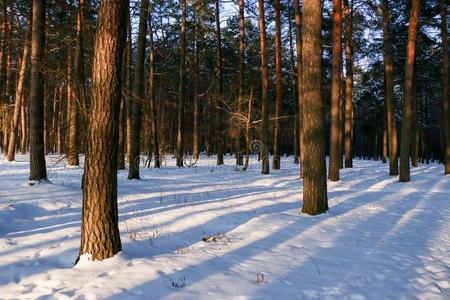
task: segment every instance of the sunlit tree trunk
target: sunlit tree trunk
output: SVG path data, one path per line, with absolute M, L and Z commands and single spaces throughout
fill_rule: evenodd
M 353 152 L 352 148 L 353 136 L 353 31 L 352 27 L 353 11 L 353 7 L 349 6 L 348 0 L 344 0 L 345 18 L 345 46 L 346 68 L 346 85 L 345 108 L 345 139 L 344 143 L 345 153 L 345 168 L 353 168 Z
M 89 254 L 93 260 L 101 260 L 112 257 L 121 250 L 121 244 L 118 223 L 117 190 L 117 153 L 120 101 L 122 80 L 121 76 L 122 58 L 126 35 L 126 20 L 127 0 L 103 0 L 100 5 L 100 9 L 95 41 L 93 61 L 90 118 L 88 129 L 83 198 L 83 206 L 81 240 L 80 255 Z
M 242 112 L 242 108 L 245 90 L 245 42 L 245 0 L 239 0 L 239 93 L 237 101 L 237 113 L 240 115 Z M 236 136 L 235 147 L 236 165 L 243 165 L 243 158 L 241 146 L 241 126 L 238 126 Z
M 304 141 L 304 159 L 303 163 L 304 171 L 303 198 L 303 205 L 302 212 L 312 215 L 322 214 L 328 210 L 326 169 L 325 154 L 324 131 L 324 105 L 321 92 L 322 78 L 321 58 L 322 50 L 321 32 L 322 26 L 322 5 L 321 0 L 304 0 L 303 5 L 303 21 L 302 25 L 303 33 L 303 56 L 309 58 L 303 62 L 304 103 L 302 132 Z
M 8 161 L 13 161 L 15 158 L 16 147 L 18 135 L 18 131 L 20 122 L 20 116 L 23 103 L 24 87 L 27 67 L 28 63 L 29 49 L 29 39 L 31 35 L 31 25 L 27 32 L 24 43 L 23 55 L 21 61 L 20 68 L 16 90 L 15 97 L 15 102 L 14 109 L 12 126 L 10 134 L 8 149 L 7 158 Z M 31 18 L 28 22 L 31 24 Z
M 294 118 L 293 123 L 294 143 L 293 148 L 294 160 L 294 164 L 299 164 L 299 139 L 300 135 L 299 130 L 299 124 L 297 114 L 298 116 L 298 93 L 297 86 L 295 78 L 295 65 L 294 54 L 293 37 L 291 17 L 291 7 L 289 4 L 288 15 L 288 25 L 289 47 L 290 74 L 290 82 L 292 94 L 294 99 L 293 104 Z
M 216 146 L 217 156 L 217 165 L 223 165 L 224 161 L 224 147 L 225 141 L 224 124 L 224 111 L 222 110 L 223 106 L 223 72 L 222 49 L 222 42 L 220 22 L 220 5 L 219 0 L 215 0 L 215 10 L 216 32 L 216 41 L 217 45 L 216 60 L 216 73 L 218 84 L 218 96 L 217 110 L 218 108 L 217 117 Z
M 329 161 L 329 179 L 332 181 L 339 181 L 339 176 L 340 162 L 342 158 L 340 146 L 341 137 L 340 133 L 341 121 L 341 100 L 342 77 L 342 0 L 333 0 L 333 26 L 332 67 L 331 108 L 330 156 Z
M 416 45 L 420 6 L 420 0 L 412 0 L 412 5 L 409 23 L 406 57 L 405 74 L 405 80 L 403 106 L 402 112 L 401 133 L 400 165 L 400 177 L 399 175 L 400 182 L 410 182 L 410 157 L 411 135 L 412 111 L 412 106 L 414 71 L 414 65 L 416 49 Z

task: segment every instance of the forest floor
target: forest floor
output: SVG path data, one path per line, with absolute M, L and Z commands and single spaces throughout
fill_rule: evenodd
M 314 217 L 301 214 L 302 182 L 299 178 L 298 166 L 292 163 L 292 158 L 283 158 L 282 170 L 266 176 L 260 174 L 259 165 L 254 158 L 248 172 L 235 171 L 233 158 L 228 157 L 225 166 L 215 167 L 215 159 L 201 159 L 196 167 L 179 169 L 174 167 L 175 161 L 171 158 L 162 169 L 141 169 L 142 181 L 127 181 L 127 171 L 119 171 L 119 213 L 123 251 L 113 258 L 102 262 L 90 262 L 85 256 L 75 267 L 80 241 L 82 192 L 80 188 L 82 168 L 68 169 L 60 156 L 47 156 L 50 184 L 28 186 L 27 179 L 29 166 L 28 157 L 18 156 L 17 161 L 9 164 L 0 158 L 0 299 L 318 299 L 450 299 L 450 176 L 443 177 L 443 166 L 432 164 L 412 169 L 412 183 L 403 184 L 388 175 L 388 166 L 380 162 L 355 160 L 353 169 L 342 170 L 341 182 L 329 183 L 329 213 Z

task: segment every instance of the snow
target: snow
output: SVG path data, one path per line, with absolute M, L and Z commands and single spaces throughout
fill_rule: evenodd
M 412 169 L 412 183 L 398 183 L 397 178 L 388 176 L 388 167 L 380 162 L 356 160 L 353 169 L 342 170 L 341 182 L 329 183 L 329 213 L 311 218 L 300 213 L 302 183 L 299 179 L 298 166 L 292 163 L 292 157 L 283 159 L 282 169 L 266 176 L 261 175 L 258 162 L 254 158 L 248 172 L 235 171 L 234 160 L 229 156 L 224 167 L 214 167 L 215 158 L 202 158 L 196 167 L 177 169 L 174 159 L 167 158 L 163 169 L 141 169 L 142 181 L 127 181 L 127 171 L 119 171 L 119 213 L 123 251 L 111 259 L 92 262 L 89 256 L 83 256 L 78 264 L 73 266 L 79 250 L 82 193 L 80 187 L 82 168 L 65 168 L 66 161 L 58 156 L 47 156 L 50 183 L 28 186 L 27 181 L 29 164 L 27 156 L 18 156 L 17 161 L 10 164 L 0 159 L 0 299 L 315 299 L 450 299 L 450 176 L 444 177 L 442 165 L 432 164 Z M 214 240 L 206 243 L 203 238 L 213 236 Z

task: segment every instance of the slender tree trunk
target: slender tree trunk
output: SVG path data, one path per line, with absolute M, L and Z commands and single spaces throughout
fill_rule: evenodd
M 200 148 L 199 150 L 200 144 L 200 96 L 199 98 L 200 90 L 200 49 L 198 40 L 200 36 L 200 19 L 198 15 L 195 10 L 194 15 L 195 19 L 194 44 L 195 50 L 194 73 L 194 94 L 193 117 L 193 141 L 192 139 L 193 146 L 192 151 L 194 160 L 197 160 L 199 158 Z
M 155 85 L 154 81 L 155 75 L 155 53 L 153 37 L 152 14 L 150 10 L 149 15 L 148 22 L 150 41 L 150 69 L 149 84 L 151 119 L 151 126 L 153 134 L 153 145 L 155 158 L 154 163 L 155 168 L 160 168 L 159 138 L 158 132 L 157 121 L 155 91 Z
M 304 173 L 303 170 L 304 144 L 302 132 L 303 122 L 303 97 L 304 99 L 303 90 L 303 62 L 302 29 L 302 17 L 301 13 L 299 0 L 294 0 L 295 12 L 296 34 L 296 41 L 297 63 L 297 81 L 298 103 L 298 115 L 299 137 L 299 142 L 300 164 L 300 178 L 303 178 Z
M 331 132 L 330 147 L 329 170 L 329 179 L 332 181 L 339 181 L 339 176 L 340 162 L 342 158 L 339 145 L 341 138 L 340 132 L 341 122 L 341 101 L 342 73 L 342 0 L 333 0 L 333 40 L 332 53 L 333 57 L 332 66 L 331 109 Z
M 444 147 L 443 156 L 445 167 L 445 174 L 448 175 L 450 174 L 450 108 L 449 85 L 449 61 L 448 42 L 447 17 L 447 13 L 446 9 L 445 0 L 439 0 L 439 4 L 441 20 L 442 47 L 443 51 L 442 78 L 443 93 L 442 98 L 442 129 L 441 129 L 443 137 L 444 143 Z
M 41 69 L 44 60 L 45 50 L 45 29 L 46 7 L 46 0 L 33 0 L 33 5 L 32 12 L 33 17 L 32 32 L 32 49 L 31 58 L 32 62 L 30 96 L 30 173 L 29 180 L 36 181 L 47 180 L 44 144 L 44 75 Z
M 294 164 L 299 164 L 299 138 L 300 138 L 298 117 L 298 92 L 296 84 L 295 75 L 295 66 L 294 55 L 293 38 L 291 16 L 291 7 L 289 4 L 288 17 L 288 35 L 289 35 L 290 73 L 291 89 L 294 99 L 293 103 L 294 117 L 293 125 L 294 139 L 293 151 L 294 155 Z
M 251 128 L 252 120 L 253 100 L 253 86 L 251 89 L 250 96 L 248 102 L 248 109 L 246 127 L 245 135 L 246 143 L 246 155 L 245 162 L 243 167 L 243 171 L 246 171 L 249 165 L 249 163 L 251 151 L 250 146 L 251 148 Z
M 16 146 L 18 135 L 19 124 L 24 92 L 24 87 L 27 65 L 28 58 L 29 54 L 29 41 L 31 34 L 31 26 L 27 32 L 24 43 L 23 56 L 21 62 L 15 96 L 15 103 L 13 117 L 13 121 L 12 128 L 10 134 L 7 158 L 8 161 L 13 161 L 15 158 Z M 30 25 L 31 25 L 31 18 L 29 21 Z
M 412 0 L 412 5 L 409 25 L 407 45 L 406 55 L 404 96 L 402 113 L 401 132 L 400 166 L 400 182 L 410 182 L 410 156 L 411 134 L 412 112 L 412 107 L 414 66 L 415 56 L 418 25 L 420 8 L 420 0 Z
M 352 22 L 353 16 L 353 7 L 349 6 L 348 0 L 344 0 L 345 14 L 345 45 L 346 67 L 346 81 L 345 114 L 345 144 L 345 168 L 353 168 L 353 157 L 352 143 L 353 137 L 353 36 Z
M 119 157 L 118 168 L 125 169 L 125 153 L 129 153 L 131 141 L 131 105 L 130 94 L 132 78 L 132 68 L 131 64 L 132 58 L 132 40 L 131 31 L 130 8 L 128 3 L 127 12 L 127 40 L 124 52 L 126 56 L 124 59 L 126 78 L 123 79 L 124 82 L 122 88 L 122 100 L 124 103 L 122 114 L 124 119 L 123 120 L 122 129 L 124 137 L 122 142 L 123 144 L 123 155 Z
M 383 122 L 383 144 L 382 161 L 383 163 L 387 163 L 388 151 L 388 140 L 387 127 L 385 119 Z
M 21 154 L 26 154 L 27 148 L 28 129 L 27 126 L 28 122 L 27 121 L 27 116 L 26 109 L 27 105 L 25 96 L 23 94 L 22 98 L 21 109 L 21 144 L 20 146 L 21 150 Z
M 280 118 L 282 113 L 283 95 L 282 63 L 282 47 L 281 43 L 282 38 L 281 33 L 281 7 L 280 0 L 275 0 L 275 20 L 276 34 L 275 38 L 276 50 L 276 111 L 275 118 L 274 139 L 274 143 L 273 166 L 272 164 L 273 169 L 280 169 L 281 159 L 281 125 Z
M 413 82 L 412 99 L 411 107 L 412 105 L 412 113 L 411 136 L 411 166 L 413 167 L 417 167 L 419 166 L 418 147 L 419 140 L 418 139 L 418 127 L 419 125 L 418 120 L 417 97 L 417 83 L 416 85 L 417 77 L 416 75 L 417 69 L 416 65 L 414 68 Z
M 217 165 L 224 165 L 224 136 L 225 138 L 224 129 L 223 102 L 223 73 L 222 50 L 222 43 L 220 21 L 220 17 L 219 0 L 215 0 L 215 10 L 216 30 L 217 52 L 217 58 L 216 62 L 218 87 L 218 101 L 217 106 L 218 110 L 217 119 L 216 145 L 217 155 Z
M 304 0 L 303 5 L 303 55 L 309 59 L 303 61 L 304 102 L 303 121 L 302 131 L 304 142 L 304 168 L 303 205 L 302 212 L 312 215 L 322 214 L 328 210 L 327 189 L 324 134 L 324 104 L 322 100 L 321 86 L 322 80 L 321 58 L 322 50 L 321 34 L 322 24 L 322 5 L 321 0 Z
M 182 11 L 181 30 L 181 43 L 180 66 L 179 94 L 178 107 L 178 117 L 177 140 L 177 150 L 176 148 L 177 167 L 183 167 L 183 156 L 184 152 L 183 147 L 183 137 L 184 115 L 184 110 L 186 94 L 186 49 L 187 45 L 186 38 L 186 23 L 187 7 L 186 0 L 181 0 Z
M 237 104 L 237 112 L 239 116 L 242 112 L 242 108 L 245 90 L 245 0 L 239 0 L 239 92 Z M 243 159 L 241 149 L 241 128 L 242 127 L 238 126 L 236 136 L 235 146 L 236 158 L 236 165 L 243 165 Z
M 128 179 L 140 179 L 139 171 L 141 139 L 140 140 L 142 123 L 142 102 L 145 92 L 144 79 L 146 43 L 148 13 L 149 5 L 149 0 L 144 0 L 141 2 L 138 41 L 137 39 L 136 69 L 134 83 L 134 92 L 133 96 L 134 98 L 131 104 L 132 108 L 131 131 L 132 138 L 131 143 L 131 148 L 129 152 L 129 168 Z
M 265 24 L 265 15 L 264 0 L 258 0 L 259 14 L 260 45 L 261 65 L 262 87 L 262 128 L 261 133 L 262 149 L 261 153 L 262 159 L 262 174 L 270 174 L 269 163 L 269 105 L 269 101 L 268 97 L 269 89 L 269 71 L 267 59 L 266 31 Z
M 126 34 L 126 20 L 127 0 L 101 0 L 100 9 L 95 41 L 93 62 L 90 117 L 88 129 L 87 148 L 83 195 L 83 207 L 80 255 L 89 254 L 93 260 L 101 260 L 112 257 L 121 250 L 121 244 L 118 223 L 117 190 L 117 165 L 118 123 L 122 80 L 121 75 L 122 57 Z
M 394 67 L 392 43 L 390 24 L 390 17 L 388 0 L 382 0 L 381 4 L 383 17 L 384 47 L 385 82 L 386 91 L 385 96 L 385 101 L 388 131 L 390 168 L 389 175 L 394 176 L 398 175 L 399 172 L 398 167 L 398 147 L 396 123 L 394 99 L 394 86 L 393 75 Z

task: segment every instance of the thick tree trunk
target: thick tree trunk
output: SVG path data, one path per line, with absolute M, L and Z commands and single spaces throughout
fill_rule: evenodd
M 353 168 L 353 151 L 352 147 L 353 137 L 353 31 L 352 27 L 353 11 L 353 7 L 349 6 L 348 0 L 344 0 L 345 14 L 345 46 L 346 68 L 346 86 L 345 109 L 345 127 L 344 131 L 345 137 L 344 145 L 345 151 L 345 168 Z
M 259 14 L 260 45 L 261 65 L 262 87 L 262 125 L 261 136 L 262 148 L 261 152 L 262 160 L 262 174 L 270 174 L 269 163 L 269 98 L 269 71 L 267 59 L 266 31 L 265 24 L 265 15 L 264 0 L 258 0 Z
M 382 0 L 381 4 L 383 17 L 384 47 L 385 82 L 386 93 L 385 94 L 385 101 L 389 142 L 389 156 L 390 162 L 389 175 L 394 176 L 398 175 L 398 147 L 396 123 L 394 99 L 394 86 L 393 75 L 394 67 L 392 43 L 390 24 L 390 17 L 388 0 Z
M 299 0 L 294 0 L 295 12 L 296 34 L 296 41 L 297 63 L 297 82 L 298 104 L 298 115 L 299 137 L 298 141 L 299 143 L 300 165 L 300 178 L 303 178 L 303 166 L 304 146 L 304 142 L 302 133 L 303 121 L 303 97 L 304 99 L 303 90 L 303 57 L 302 34 L 302 17 L 301 13 Z
M 31 35 L 31 26 L 27 33 L 25 39 L 23 52 L 23 56 L 21 62 L 15 96 L 15 102 L 14 109 L 12 126 L 10 134 L 8 149 L 7 158 L 8 161 L 14 161 L 15 157 L 16 148 L 20 118 L 21 111 L 23 103 L 24 87 L 26 74 L 27 64 L 29 53 L 29 39 Z M 31 25 L 31 18 L 29 21 Z
M 182 11 L 181 30 L 181 42 L 180 65 L 179 95 L 178 104 L 178 119 L 177 134 L 177 138 L 176 161 L 177 167 L 183 167 L 183 157 L 184 153 L 183 146 L 183 137 L 184 115 L 184 108 L 186 99 L 186 49 L 187 45 L 186 36 L 186 29 L 187 7 L 186 0 L 181 0 Z
M 43 63 L 45 52 L 45 29 L 46 7 L 46 0 L 33 0 L 33 4 L 32 13 L 33 17 L 32 32 L 32 49 L 31 58 L 32 62 L 30 96 L 30 173 L 29 180 L 36 181 L 47 180 L 44 144 L 44 75 L 41 68 Z
M 283 95 L 282 63 L 282 47 L 281 24 L 281 7 L 280 0 L 275 0 L 275 20 L 276 34 L 275 38 L 276 50 L 276 109 L 275 118 L 274 141 L 273 166 L 272 164 L 273 169 L 280 169 L 281 159 L 281 123 L 280 118 L 282 113 Z
M 442 83 L 443 88 L 442 103 L 442 127 L 441 131 L 444 138 L 443 156 L 445 167 L 445 174 L 448 175 L 450 174 L 450 108 L 449 85 L 449 63 L 448 40 L 447 19 L 447 14 L 446 9 L 445 0 L 439 0 L 439 4 L 441 20 L 442 44 L 443 54 L 442 77 L 443 82 Z
M 134 89 L 133 98 L 131 104 L 131 111 L 132 115 L 131 122 L 131 148 L 129 152 L 129 169 L 128 178 L 129 180 L 136 179 L 140 179 L 139 169 L 140 159 L 141 143 L 142 111 L 142 102 L 144 98 L 145 90 L 144 79 L 146 43 L 148 11 L 149 5 L 149 0 L 143 0 L 141 3 L 140 13 L 139 32 L 137 42 L 136 67 L 134 82 Z
M 332 53 L 333 57 L 332 66 L 331 109 L 330 149 L 329 168 L 329 179 L 332 181 L 339 181 L 339 175 L 340 163 L 342 160 L 340 145 L 341 137 L 340 133 L 341 121 L 341 101 L 342 75 L 342 0 L 333 0 L 333 40 Z
M 150 10 L 149 15 L 148 22 L 150 41 L 150 55 L 149 59 L 150 63 L 149 86 L 150 109 L 151 117 L 150 115 L 151 120 L 151 124 L 153 141 L 154 154 L 155 158 L 154 163 L 155 168 L 160 168 L 159 138 L 158 132 L 157 121 L 157 116 L 155 88 L 155 53 L 153 37 L 153 30 L 151 12 Z
M 126 20 L 127 0 L 103 0 L 100 5 L 100 10 L 95 41 L 92 74 L 91 107 L 88 131 L 86 160 L 83 195 L 83 207 L 80 255 L 90 254 L 93 260 L 101 260 L 112 257 L 121 250 L 121 244 L 118 223 L 117 190 L 117 156 L 119 108 L 120 104 L 122 79 L 121 75 L 122 57 L 126 34 Z
M 312 215 L 322 214 L 328 210 L 326 169 L 325 154 L 324 131 L 324 104 L 322 100 L 321 86 L 322 80 L 321 56 L 322 52 L 321 36 L 322 22 L 322 5 L 321 0 L 304 0 L 303 5 L 303 55 L 309 59 L 303 61 L 304 103 L 302 132 L 304 141 L 304 174 L 303 197 L 303 205 L 302 212 Z
M 410 182 L 410 157 L 411 135 L 412 111 L 412 107 L 414 67 L 415 56 L 418 25 L 420 8 L 420 0 L 412 0 L 411 16 L 410 17 L 408 35 L 406 55 L 404 96 L 403 103 L 401 129 L 401 139 L 400 162 L 400 174 L 399 178 L 400 182 Z

